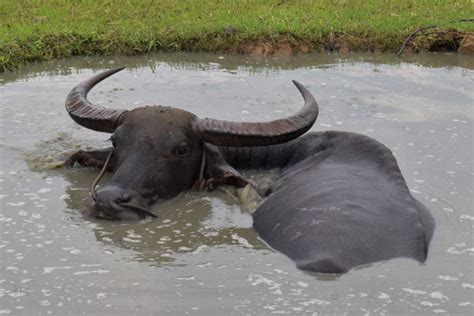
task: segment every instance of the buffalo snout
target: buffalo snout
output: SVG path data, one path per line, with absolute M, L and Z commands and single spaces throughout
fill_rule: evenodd
M 109 185 L 97 190 L 95 200 L 93 206 L 92 214 L 97 217 L 117 220 L 136 219 L 143 219 L 147 217 L 156 217 L 155 215 L 146 209 L 142 202 L 142 200 L 138 194 L 115 185 Z

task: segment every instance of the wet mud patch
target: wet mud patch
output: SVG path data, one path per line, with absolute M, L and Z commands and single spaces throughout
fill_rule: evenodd
M 458 51 L 459 53 L 468 54 L 474 54 L 474 32 L 469 32 L 464 35 L 464 38 L 463 38 L 459 48 L 458 47 Z
M 267 56 L 271 55 L 280 56 L 290 56 L 299 53 L 309 53 L 312 49 L 312 45 L 310 40 L 298 39 L 288 35 L 283 35 L 285 36 L 280 36 L 274 39 L 258 39 L 252 40 L 245 42 L 238 47 L 235 51 L 230 50 L 231 53 L 239 53 L 257 56 Z

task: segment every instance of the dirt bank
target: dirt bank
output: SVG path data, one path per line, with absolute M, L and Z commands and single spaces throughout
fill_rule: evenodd
M 380 39 L 369 34 L 353 34 L 329 33 L 326 37 L 319 40 L 301 39 L 295 38 L 290 35 L 283 35 L 279 37 L 270 39 L 258 39 L 245 42 L 236 47 L 229 48 L 225 51 L 232 53 L 238 53 L 267 56 L 267 55 L 286 56 L 317 51 L 338 51 L 343 53 L 347 53 L 351 51 L 387 51 L 387 43 L 392 43 L 395 39 L 390 38 Z M 474 32 L 461 32 L 454 29 L 437 29 L 407 38 L 406 43 L 403 47 L 403 53 L 435 52 L 446 51 L 470 54 L 474 53 Z M 402 47 L 403 43 L 399 46 Z

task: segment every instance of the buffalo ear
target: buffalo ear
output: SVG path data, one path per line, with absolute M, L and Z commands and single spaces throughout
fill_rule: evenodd
M 196 184 L 197 189 L 203 189 L 207 188 L 211 189 L 219 185 L 231 185 L 240 188 L 244 187 L 250 183 L 240 175 L 240 173 L 227 163 L 219 151 L 216 146 L 204 143 L 203 148 L 206 159 L 206 163 L 204 171 L 204 178 L 199 180 Z

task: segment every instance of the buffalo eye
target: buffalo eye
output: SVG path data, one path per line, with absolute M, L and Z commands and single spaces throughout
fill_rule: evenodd
M 183 156 L 184 155 L 189 151 L 189 147 L 187 146 L 182 146 L 178 147 L 174 149 L 174 153 L 179 156 Z

